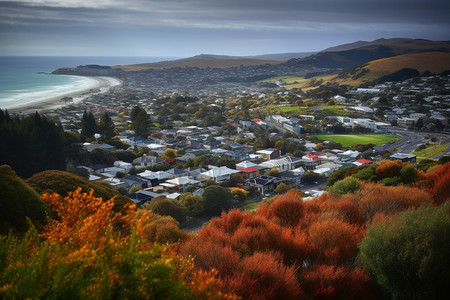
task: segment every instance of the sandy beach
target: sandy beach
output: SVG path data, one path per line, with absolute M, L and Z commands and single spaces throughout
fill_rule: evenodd
M 112 77 L 88 76 L 91 78 L 96 80 L 98 84 L 85 89 L 79 90 L 72 92 L 63 94 L 45 99 L 31 103 L 21 105 L 14 107 L 8 108 L 9 113 L 25 115 L 36 112 L 39 112 L 64 106 L 79 102 L 86 98 L 95 93 L 107 91 L 110 87 L 117 86 L 121 85 L 122 83 L 119 79 Z M 73 100 L 73 102 L 66 104 L 61 101 L 64 97 L 71 97 Z

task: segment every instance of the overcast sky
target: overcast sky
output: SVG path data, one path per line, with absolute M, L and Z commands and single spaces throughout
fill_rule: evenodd
M 450 0 L 48 0 L 8 1 L 0 0 L 0 55 L 150 56 L 168 56 L 187 57 L 203 53 L 231 55 L 251 55 L 275 53 L 319 51 L 329 47 L 361 40 L 369 41 L 381 38 L 403 37 L 436 40 L 450 40 Z

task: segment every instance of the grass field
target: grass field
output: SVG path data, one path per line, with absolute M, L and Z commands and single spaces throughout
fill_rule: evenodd
M 442 144 L 444 145 L 436 144 L 433 144 L 429 145 L 423 150 L 415 152 L 412 152 L 412 154 L 416 155 L 418 160 L 426 159 L 430 159 L 435 156 L 442 154 L 446 150 L 449 145 L 450 144 Z
M 399 137 L 395 135 L 387 135 L 365 134 L 359 135 L 316 135 L 316 137 L 322 140 L 326 140 L 333 141 L 340 143 L 344 146 L 349 146 L 351 147 L 357 144 L 374 144 L 380 146 L 386 143 L 391 141 L 395 141 L 399 139 Z
M 291 114 L 303 114 L 309 111 L 309 108 L 304 106 L 281 106 L 276 108 L 280 112 Z

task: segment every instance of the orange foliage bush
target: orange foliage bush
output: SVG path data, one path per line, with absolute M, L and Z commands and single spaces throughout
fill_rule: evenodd
M 357 251 L 357 245 L 364 235 L 363 230 L 359 227 L 334 219 L 336 220 L 327 220 L 315 223 L 310 226 L 308 232 L 310 241 L 313 248 L 312 252 L 316 262 L 335 265 L 344 264 L 350 259 L 354 257 Z
M 376 175 L 379 180 L 385 178 L 397 177 L 400 176 L 400 172 L 405 163 L 402 162 L 398 160 L 394 161 L 389 160 L 385 160 L 381 162 L 380 162 L 378 167 L 376 168 L 375 173 Z
M 308 270 L 300 276 L 305 291 L 314 299 L 364 299 L 376 299 L 368 291 L 370 280 L 369 276 L 360 269 L 356 268 L 352 270 L 343 266 L 318 265 Z
M 446 163 L 439 167 L 434 168 L 427 173 L 421 173 L 418 181 L 415 185 L 421 188 L 426 189 L 429 193 L 433 195 L 433 198 L 436 205 L 439 205 L 445 202 L 450 200 L 450 163 Z
M 385 215 L 392 215 L 411 208 L 415 208 L 432 203 L 431 195 L 426 192 L 418 189 L 401 186 L 387 187 L 381 184 L 365 183 L 362 189 L 356 193 L 352 198 L 350 194 L 346 196 L 349 199 L 353 198 L 353 200 L 359 207 L 360 213 L 365 216 L 366 221 L 370 221 L 374 215 L 381 213 Z

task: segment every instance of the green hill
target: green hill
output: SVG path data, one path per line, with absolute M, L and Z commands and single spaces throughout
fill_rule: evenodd
M 287 60 L 253 58 L 230 56 L 219 55 L 201 54 L 193 57 L 170 61 L 166 61 L 151 63 L 118 66 L 112 67 L 128 71 L 138 71 L 150 69 L 158 69 L 182 67 L 213 68 L 224 68 L 242 66 L 250 66 L 268 64 L 279 64 L 284 62 Z

